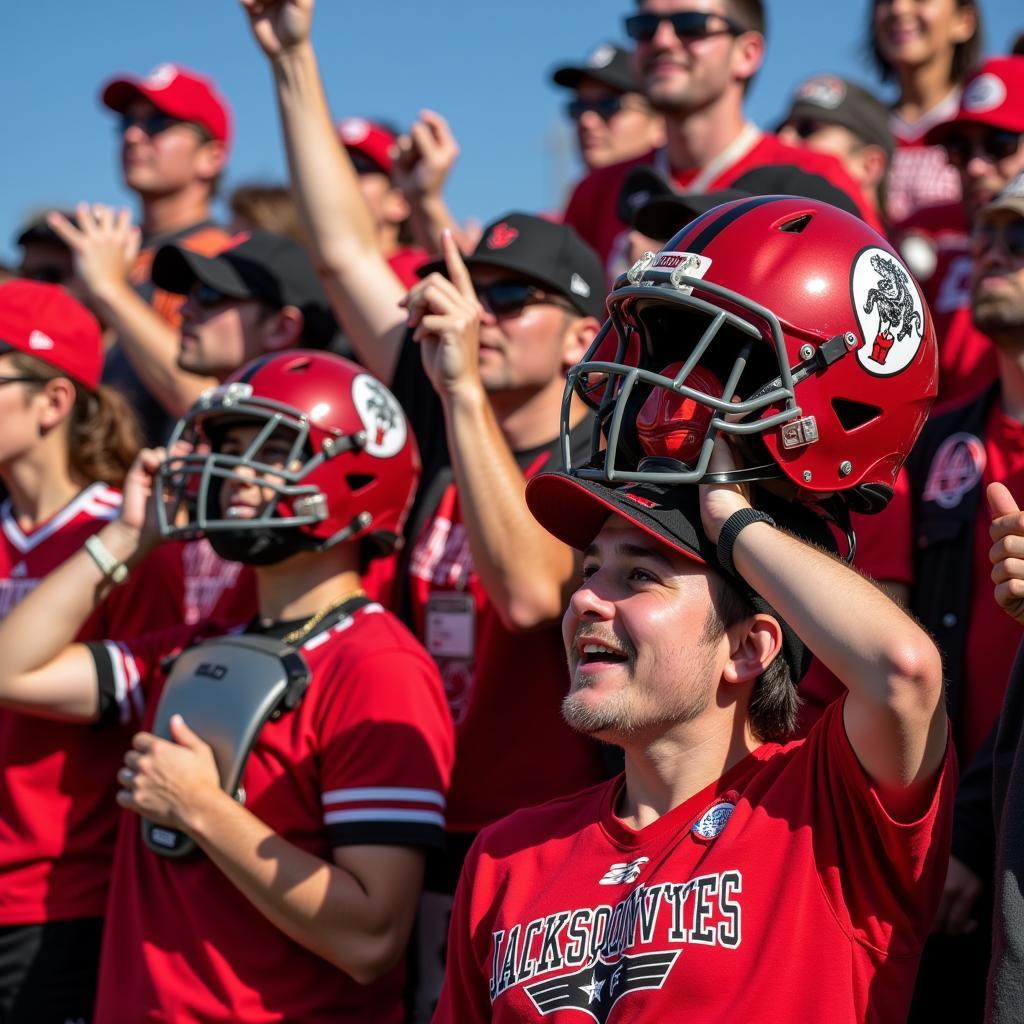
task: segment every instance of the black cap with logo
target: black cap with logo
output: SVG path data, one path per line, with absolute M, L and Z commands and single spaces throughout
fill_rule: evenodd
M 510 212 L 487 226 L 473 253 L 464 261 L 471 272 L 474 267 L 490 267 L 507 270 L 516 276 L 536 281 L 569 301 L 581 315 L 602 319 L 604 315 L 604 274 L 599 257 L 571 227 L 526 213 Z M 432 272 L 446 273 L 445 261 L 439 260 L 420 267 L 418 273 L 421 278 Z
M 592 79 L 621 93 L 641 91 L 641 84 L 637 75 L 631 52 L 609 43 L 602 43 L 594 48 L 580 65 L 568 65 L 557 68 L 552 72 L 551 79 L 555 84 L 572 89 L 577 88 L 583 79 Z
M 876 96 L 866 89 L 850 81 L 830 75 L 819 75 L 806 80 L 797 88 L 789 111 L 779 126 L 795 123 L 803 119 L 822 124 L 835 124 L 847 129 L 866 145 L 879 145 L 890 158 L 895 148 L 895 142 L 889 125 L 890 111 Z
M 177 294 L 187 294 L 198 281 L 230 298 L 241 300 L 253 299 L 275 308 L 294 306 L 302 312 L 304 321 L 302 340 L 307 347 L 324 348 L 338 331 L 328 302 L 304 247 L 292 238 L 268 232 L 253 231 L 240 234 L 231 240 L 223 250 L 212 256 L 203 255 L 178 244 L 168 244 L 159 249 L 154 259 L 151 276 L 156 287 Z

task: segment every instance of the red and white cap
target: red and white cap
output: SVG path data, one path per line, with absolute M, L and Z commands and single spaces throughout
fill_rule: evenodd
M 337 126 L 338 136 L 347 148 L 365 156 L 380 168 L 382 172 L 390 177 L 393 169 L 392 147 L 396 144 L 396 137 L 390 130 L 379 124 L 359 117 L 349 117 L 341 120 Z
M 9 348 L 34 357 L 51 366 L 92 392 L 99 387 L 103 361 L 103 351 L 100 324 L 88 310 L 60 286 L 17 279 L 0 285 L 0 351 Z
M 927 144 L 942 144 L 950 129 L 960 124 L 974 123 L 1015 132 L 1024 132 L 1024 56 L 992 57 L 974 70 L 965 82 L 958 112 L 952 119 L 934 126 L 924 137 Z
M 164 63 L 155 68 L 146 78 L 125 75 L 108 81 L 101 91 L 101 101 L 111 110 L 123 112 L 134 98 L 140 96 L 148 100 L 163 113 L 201 125 L 212 138 L 227 144 L 231 135 L 231 113 L 229 105 L 212 80 L 195 72 L 171 63 Z

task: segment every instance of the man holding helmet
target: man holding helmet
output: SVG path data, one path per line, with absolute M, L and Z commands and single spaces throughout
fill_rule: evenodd
M 625 775 L 582 793 L 518 813 L 482 833 L 467 859 L 453 913 L 446 980 L 437 1021 L 574 1020 L 580 1009 L 603 1023 L 622 999 L 635 1019 L 756 1019 L 842 1021 L 905 1020 L 916 966 L 941 890 L 947 857 L 955 767 L 948 742 L 939 654 L 925 633 L 880 591 L 834 556 L 827 517 L 884 505 L 936 391 L 936 339 L 916 285 L 886 241 L 854 217 L 815 201 L 771 196 L 736 200 L 705 213 L 619 280 L 609 300 L 611 321 L 567 384 L 598 409 L 590 462 L 536 477 L 526 491 L 532 513 L 558 538 L 583 553 L 582 579 L 562 622 L 572 682 L 562 710 L 574 728 L 624 748 Z M 849 688 L 804 740 L 787 743 L 799 703 L 794 689 L 812 650 Z M 813 983 L 788 984 L 794 959 L 815 964 Z

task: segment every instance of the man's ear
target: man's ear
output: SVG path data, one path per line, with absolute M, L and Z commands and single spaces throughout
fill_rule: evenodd
M 733 75 L 738 79 L 745 82 L 752 78 L 762 65 L 765 54 L 765 39 L 761 33 L 754 31 L 748 31 L 740 34 L 733 42 L 732 67 Z
M 209 140 L 202 143 L 196 153 L 196 169 L 199 176 L 205 180 L 212 182 L 223 172 L 227 157 L 227 150 L 225 144 L 218 140 Z
M 260 333 L 262 352 L 250 354 L 248 358 L 254 358 L 259 355 L 278 352 L 301 346 L 301 337 L 304 326 L 304 316 L 300 309 L 294 306 L 285 306 L 266 319 Z
M 782 647 L 782 629 L 775 617 L 762 613 L 758 613 L 737 623 L 726 630 L 730 644 L 730 655 L 723 669 L 722 678 L 726 683 L 746 683 L 755 681 L 779 654 Z
M 872 188 L 877 187 L 884 177 L 888 168 L 888 159 L 884 149 L 878 145 L 871 144 L 864 146 L 856 152 L 854 157 L 858 163 L 859 169 L 858 179 L 862 184 Z
M 578 363 L 583 358 L 601 327 L 601 323 L 594 317 L 574 317 L 568 325 L 563 340 L 563 374 Z

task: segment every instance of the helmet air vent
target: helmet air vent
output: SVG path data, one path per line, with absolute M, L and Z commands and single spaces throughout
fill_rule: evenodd
M 831 404 L 838 420 L 845 430 L 852 431 L 869 423 L 881 416 L 882 410 L 876 406 L 841 398 L 834 398 Z
M 808 214 L 804 214 L 786 221 L 779 225 L 778 230 L 789 233 L 802 233 L 812 220 L 814 215 Z

